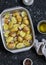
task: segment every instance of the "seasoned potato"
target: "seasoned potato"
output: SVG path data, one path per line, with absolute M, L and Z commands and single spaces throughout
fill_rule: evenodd
M 24 40 L 23 42 L 25 46 L 30 46 L 30 43 L 29 42 Z
M 13 37 L 10 36 L 6 38 L 6 42 L 8 43 L 12 41 L 13 41 Z
M 10 43 L 7 45 L 9 49 L 15 49 L 15 43 Z
M 11 20 L 13 24 L 17 23 L 17 21 L 15 17 L 12 17 Z
M 8 20 L 10 19 L 6 18 L 5 17 L 4 21 L 7 25 L 9 22 Z
M 23 17 L 27 16 L 27 14 L 24 10 L 23 12 L 22 10 L 21 15 Z
M 27 31 L 28 36 L 31 32 L 29 31 L 31 30 Z
M 20 24 L 16 24 L 12 27 L 11 32 L 13 32 L 18 31 L 19 25 Z
M 18 28 L 15 29 L 13 28 L 9 31 L 13 32 L 18 31 Z
M 26 32 L 30 31 L 30 28 L 26 26 L 24 26 L 23 30 Z
M 5 18 L 9 18 L 10 17 L 10 13 L 9 12 L 5 13 L 4 19 Z
M 17 41 L 17 36 L 13 38 L 15 39 L 13 41 L 17 42 L 15 41 Z
M 17 20 L 18 22 L 22 22 L 22 17 L 21 16 L 17 16 Z
M 16 35 L 16 33 L 14 32 L 10 32 L 9 35 L 13 37 L 17 36 Z
M 22 43 L 18 43 L 16 47 L 17 48 L 22 48 L 26 46 Z
M 23 38 L 25 38 L 25 40 L 30 40 L 28 41 L 32 40 L 32 35 L 27 35 Z
M 13 26 L 13 24 L 10 20 L 9 24 L 9 28 L 10 30 Z
M 23 22 L 18 22 L 18 24 L 21 24 Z
M 8 25 L 6 24 L 4 24 L 4 31 L 8 30 Z
M 28 18 L 26 15 L 23 19 L 23 20 L 27 20 Z
M 9 31 L 6 31 L 4 34 L 5 37 L 8 37 L 9 35 Z
M 21 30 L 25 27 L 23 26 L 27 26 L 25 24 L 21 24 L 19 27 L 19 30 Z
M 24 21 L 23 19 L 23 23 L 27 25 L 29 25 L 29 20 L 25 19 Z
M 21 31 L 19 33 L 21 37 L 24 37 L 25 36 L 25 32 Z
M 23 41 L 23 38 L 20 36 L 18 36 L 18 41 L 21 42 Z
M 23 27 L 27 25 L 24 24 L 21 24 L 21 28 L 25 28 Z
M 17 36 L 20 35 L 20 30 L 18 30 L 17 35 Z
M 13 28 L 14 26 L 15 28 L 18 27 L 18 29 L 20 25 L 18 24 L 14 24 Z
M 15 49 L 18 43 L 18 41 L 15 41 L 14 43 L 15 45 Z
M 18 12 L 14 12 L 13 15 L 15 17 L 20 15 L 20 13 Z

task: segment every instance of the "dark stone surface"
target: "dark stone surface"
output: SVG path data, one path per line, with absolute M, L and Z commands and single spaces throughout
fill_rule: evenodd
M 34 2 L 32 6 L 27 6 L 23 5 L 22 0 L 0 0 L 0 13 L 5 9 L 13 7 L 20 6 L 24 7 L 28 9 L 32 18 L 33 23 L 36 37 L 40 42 L 42 38 L 46 38 L 46 35 L 44 35 L 40 34 L 37 30 L 37 25 L 40 20 L 46 19 L 46 0 L 34 0 Z M 4 49 L 3 44 L 1 39 L 1 35 L 0 37 L 0 65 L 24 65 L 22 63 L 25 58 L 27 58 L 27 57 L 32 59 L 33 61 L 33 65 L 46 65 L 46 61 L 44 57 L 45 56 L 38 56 L 33 48 L 31 50 L 24 52 L 13 54 L 9 52 Z

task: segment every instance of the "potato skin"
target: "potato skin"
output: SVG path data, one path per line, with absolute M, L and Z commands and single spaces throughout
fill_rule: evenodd
M 25 19 L 24 21 L 23 19 L 23 23 L 27 25 L 29 25 L 29 20 Z
M 9 49 L 15 49 L 15 44 L 13 43 L 9 43 L 8 46 Z
M 28 41 L 32 40 L 32 35 L 27 35 L 23 38 Z
M 18 43 L 16 47 L 16 48 L 20 49 L 18 48 L 23 48 L 25 45 L 22 43 Z
M 32 44 L 28 42 L 29 41 L 23 40 L 24 45 L 26 46 L 30 46 Z
M 18 16 L 16 17 L 18 22 L 22 22 L 22 17 L 20 16 Z
M 18 41 L 21 42 L 23 41 L 23 38 L 20 36 L 18 36 Z
M 20 36 L 23 37 L 24 37 L 26 33 L 22 31 L 20 31 Z
M 5 32 L 7 29 L 8 31 L 8 25 L 5 23 L 3 27 Z
M 10 19 L 6 18 L 4 19 L 4 23 L 8 24 L 10 22 L 8 20 Z
M 26 32 L 30 31 L 29 27 L 25 26 L 24 26 L 23 30 Z

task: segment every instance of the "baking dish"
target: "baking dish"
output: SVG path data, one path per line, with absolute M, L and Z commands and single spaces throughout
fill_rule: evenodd
M 0 15 L 0 24 L 1 28 L 0 26 L 1 31 L 1 35 L 4 47 L 5 47 L 5 49 L 13 53 L 21 52 L 24 51 L 28 50 L 32 48 L 34 44 L 35 34 L 34 35 L 34 30 L 31 17 L 27 9 L 26 9 L 22 7 L 14 7 L 16 8 L 12 8 L 4 10 Z M 5 44 L 6 44 L 3 33 L 3 28 L 2 27 L 3 23 L 2 19 L 3 15 L 7 12 L 10 12 L 15 11 L 15 10 L 19 11 L 17 10 L 23 10 L 27 12 L 30 22 L 30 23 L 32 30 L 33 38 L 33 42 L 31 46 L 19 49 L 11 50 L 7 48 Z

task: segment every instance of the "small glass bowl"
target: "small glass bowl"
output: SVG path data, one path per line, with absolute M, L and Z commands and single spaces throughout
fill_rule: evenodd
M 26 58 L 25 60 L 24 58 L 23 65 L 25 65 L 26 60 L 28 60 L 32 63 L 30 64 L 33 65 L 33 61 L 29 58 Z
M 38 32 L 40 32 L 42 34 L 46 34 L 46 31 L 45 33 L 40 31 L 39 28 L 39 27 L 41 23 L 46 23 L 46 20 L 42 20 L 38 23 L 37 28 Z

